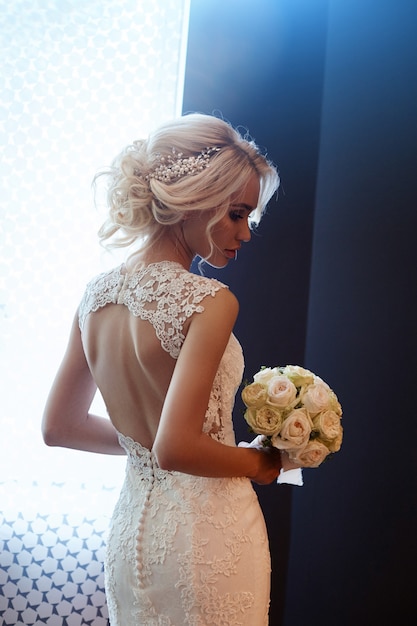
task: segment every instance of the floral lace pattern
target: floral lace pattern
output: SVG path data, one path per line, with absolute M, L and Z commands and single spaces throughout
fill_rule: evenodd
M 153 452 L 120 433 L 119 442 L 127 453 L 126 477 L 112 519 L 108 542 L 106 564 L 106 591 L 111 626 L 267 626 L 268 620 L 270 561 L 265 524 L 256 495 L 249 480 L 244 478 L 207 478 L 162 470 L 158 465 Z M 80 323 L 81 329 L 88 314 L 110 303 L 125 304 L 132 313 L 150 321 L 164 349 L 176 359 L 184 339 L 183 324 L 190 315 L 204 311 L 202 301 L 207 296 L 214 296 L 223 285 L 217 281 L 189 273 L 177 264 L 164 262 L 152 265 L 131 275 L 124 274 L 123 267 L 103 274 L 90 283 L 80 306 Z M 232 334 L 215 377 L 203 428 L 207 434 L 226 445 L 236 446 L 231 417 L 234 397 L 243 373 L 243 357 L 239 343 Z
M 113 516 L 107 551 L 106 568 L 106 584 L 108 608 L 112 626 L 213 626 L 266 626 L 268 621 L 270 561 L 267 536 L 263 519 L 255 493 L 248 479 L 241 478 L 223 479 L 203 478 L 160 469 L 152 452 L 131 439 L 120 434 L 118 439 L 128 454 L 125 482 Z
M 179 263 L 165 261 L 151 264 L 131 274 L 125 273 L 124 264 L 113 270 L 101 274 L 89 283 L 80 305 L 79 314 L 79 323 L 82 330 L 87 315 L 110 303 L 126 305 L 132 314 L 150 322 L 154 327 L 162 346 L 172 357 L 177 358 L 184 339 L 182 329 L 185 322 L 193 313 L 203 311 L 202 300 L 209 295 L 214 296 L 219 289 L 227 287 L 218 281 L 195 275 L 185 270 Z

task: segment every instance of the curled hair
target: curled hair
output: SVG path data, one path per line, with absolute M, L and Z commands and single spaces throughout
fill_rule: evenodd
M 255 173 L 259 177 L 260 189 L 258 205 L 251 215 L 251 223 L 258 224 L 268 202 L 280 184 L 276 168 L 262 155 L 254 142 L 243 136 L 228 123 L 215 117 L 201 114 L 189 114 L 162 125 L 146 139 L 135 141 L 116 157 L 109 169 L 99 173 L 95 178 L 107 176 L 107 201 L 109 209 L 108 218 L 99 231 L 100 241 L 111 247 L 121 247 L 140 242 L 142 248 L 160 236 L 165 228 L 179 223 L 188 212 L 216 210 L 214 217 L 209 221 L 207 234 L 211 247 L 213 245 L 210 233 L 213 227 L 228 211 L 232 195 L 243 190 L 250 177 Z M 182 154 L 184 158 L 201 155 L 208 148 L 219 148 L 210 153 L 209 164 L 199 171 L 166 181 L 153 177 L 152 173 L 164 159 L 169 159 L 173 153 Z

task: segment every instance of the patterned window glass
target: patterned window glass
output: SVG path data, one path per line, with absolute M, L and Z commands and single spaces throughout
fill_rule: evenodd
M 54 606 L 52 591 L 72 582 L 64 571 L 78 571 L 71 558 L 84 552 L 85 563 L 100 561 L 101 538 L 123 476 L 125 459 L 45 447 L 39 430 L 45 400 L 66 345 L 70 325 L 84 286 L 91 276 L 120 260 L 101 251 L 96 233 L 104 215 L 95 206 L 90 183 L 97 170 L 106 165 L 128 143 L 147 134 L 149 129 L 181 112 L 188 10 L 187 0 L 0 0 L 0 378 L 1 384 L 0 451 L 0 623 L 21 623 L 76 624 L 78 618 L 69 619 L 70 611 L 78 611 L 80 623 L 97 623 L 91 601 L 77 609 L 65 605 L 62 593 Z M 36 600 L 16 602 L 17 593 L 11 576 L 19 577 L 13 567 L 37 585 L 29 584 L 25 599 L 32 591 Z M 43 579 L 61 558 L 58 575 L 64 580 L 59 585 Z M 99 397 L 95 409 L 103 411 Z M 93 527 L 87 528 L 88 520 L 96 520 Z M 44 607 L 33 613 L 36 602 Z M 83 573 L 74 584 L 80 585 Z

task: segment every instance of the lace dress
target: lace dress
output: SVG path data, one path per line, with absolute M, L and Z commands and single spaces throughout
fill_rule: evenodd
M 264 519 L 250 480 L 245 478 L 206 478 L 160 469 L 152 452 L 123 434 L 119 434 L 120 445 L 127 451 L 126 477 L 113 516 L 108 540 L 106 562 L 106 593 L 111 626 L 266 626 L 268 622 L 270 563 L 269 548 Z M 132 275 L 124 275 L 121 267 L 100 275 L 89 284 L 80 307 L 80 328 L 88 314 L 110 303 L 125 304 L 134 315 L 150 321 L 164 349 L 177 359 L 184 338 L 182 328 L 187 317 L 204 310 L 203 299 L 226 287 L 217 281 L 189 273 L 176 263 L 164 262 L 150 265 Z M 243 357 L 239 343 L 232 334 L 215 377 L 203 430 L 227 446 L 236 446 L 231 417 L 235 394 L 243 372 Z

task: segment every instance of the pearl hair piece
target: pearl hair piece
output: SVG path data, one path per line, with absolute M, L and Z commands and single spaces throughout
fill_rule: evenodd
M 221 147 L 205 147 L 198 155 L 194 156 L 184 157 L 182 152 L 176 152 L 175 148 L 172 148 L 172 155 L 164 156 L 160 156 L 160 164 L 144 178 L 147 180 L 154 179 L 166 183 L 186 176 L 198 174 L 209 166 L 210 156 L 214 153 L 220 151 Z M 136 175 L 140 174 L 135 172 Z

